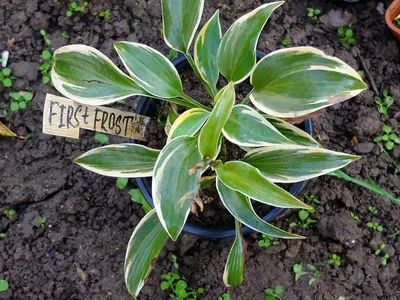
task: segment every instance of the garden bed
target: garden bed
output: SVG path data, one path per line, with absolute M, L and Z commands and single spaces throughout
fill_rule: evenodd
M 161 12 L 159 1 L 102 0 L 90 2 L 84 14 L 76 13 L 70 18 L 66 17 L 68 1 L 32 1 L 14 0 L 1 3 L 0 50 L 10 50 L 9 65 L 17 79 L 13 89 L 5 89 L 0 85 L 0 109 L 9 102 L 9 92 L 16 90 L 33 91 L 35 95 L 28 108 L 9 114 L 4 121 L 19 135 L 30 136 L 26 142 L 8 138 L 0 138 L 0 213 L 6 208 L 16 210 L 15 220 L 0 216 L 0 232 L 6 233 L 6 238 L 0 240 L 0 279 L 6 278 L 11 286 L 7 292 L 0 292 L 0 299 L 131 299 L 125 287 L 123 269 L 126 245 L 133 230 L 144 214 L 139 205 L 132 203 L 126 189 L 118 190 L 114 179 L 96 175 L 73 164 L 73 158 L 100 145 L 89 131 L 82 131 L 80 141 L 41 134 L 45 93 L 56 93 L 55 89 L 41 83 L 39 68 L 44 47 L 40 29 L 46 29 L 53 50 L 63 45 L 81 43 L 95 47 L 117 62 L 117 56 L 112 43 L 119 40 L 138 41 L 155 48 L 168 55 L 168 48 L 161 38 Z M 283 300 L 310 299 L 400 299 L 400 236 L 387 237 L 400 229 L 400 207 L 377 195 L 336 178 L 325 176 L 309 183 L 305 195 L 315 195 L 321 202 L 313 216 L 318 221 L 307 229 L 289 228 L 308 238 L 300 241 L 280 241 L 279 245 L 262 249 L 257 244 L 262 235 L 254 233 L 247 236 L 248 250 L 244 285 L 228 289 L 223 285 L 222 274 L 232 239 L 219 240 L 205 239 L 183 234 L 176 243 L 168 242 L 138 299 L 168 299 L 169 293 L 160 289 L 161 275 L 175 270 L 171 260 L 173 254 L 178 257 L 179 272 L 191 286 L 206 288 L 200 299 L 215 299 L 224 293 L 229 293 L 232 299 L 264 299 L 264 289 L 281 285 L 285 288 Z M 317 1 L 293 0 L 285 4 L 273 14 L 261 36 L 258 49 L 266 53 L 282 48 L 282 40 L 290 40 L 290 46 L 313 46 L 341 59 L 357 70 L 363 70 L 360 55 L 364 60 L 379 90 L 387 88 L 395 100 L 385 121 L 398 135 L 400 130 L 400 55 L 398 45 L 384 23 L 384 17 L 377 10 L 378 1 L 364 1 L 351 5 L 336 1 Z M 384 120 L 377 111 L 374 92 L 372 88 L 351 100 L 333 106 L 314 119 L 315 137 L 325 148 L 364 156 L 344 169 L 349 174 L 363 180 L 373 180 L 396 196 L 400 198 L 400 177 L 394 165 L 372 140 L 381 133 Z M 261 1 L 206 1 L 203 23 L 217 7 L 221 8 L 221 23 L 224 31 L 236 18 L 258 6 Z M 293 266 L 300 262 L 313 265 L 320 270 L 320 276 L 313 285 L 307 285 L 309 276 L 303 276 L 295 283 Z M 347 50 L 338 41 L 337 28 L 350 23 L 354 32 L 355 44 Z M 290 223 L 298 221 L 297 211 L 289 211 L 275 222 L 278 227 L 287 229 Z M 384 243 L 390 255 L 387 265 L 382 265 L 380 258 L 373 253 Z M 133 112 L 139 99 L 131 99 L 114 107 Z M 322 10 L 318 23 L 307 17 L 307 6 Z M 328 265 L 328 256 L 334 253 L 341 256 L 341 266 Z M 373 231 L 367 226 L 367 222 L 376 222 L 385 228 L 383 232 Z M 395 162 L 400 160 L 400 147 L 396 146 L 390 153 Z M 111 18 L 107 21 L 96 14 L 107 9 L 111 10 Z M 110 137 L 109 143 L 127 142 L 124 138 Z M 38 224 L 39 217 L 47 218 L 43 228 Z M 369 206 L 376 207 L 376 215 L 369 211 Z M 384 1 L 385 9 L 391 1 Z M 135 187 L 132 179 L 128 186 Z M 357 223 L 351 212 L 358 217 Z M 68 39 L 61 35 L 66 32 Z

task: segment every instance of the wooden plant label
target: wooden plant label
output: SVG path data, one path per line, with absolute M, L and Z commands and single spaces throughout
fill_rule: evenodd
M 145 140 L 146 126 L 150 122 L 150 118 L 132 113 L 128 113 L 102 106 L 91 106 L 75 102 L 67 98 L 57 96 L 47 93 L 45 102 L 43 120 L 43 133 L 72 138 L 79 139 L 80 128 L 131 138 L 138 140 Z

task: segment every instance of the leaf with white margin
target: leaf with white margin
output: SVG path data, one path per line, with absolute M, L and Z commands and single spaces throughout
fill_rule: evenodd
M 242 161 L 230 161 L 223 164 L 219 162 L 214 166 L 218 179 L 228 187 L 245 195 L 257 201 L 276 207 L 309 209 L 309 206 L 305 204 L 283 189 L 271 182 L 265 177 L 262 174 L 258 169 Z
M 226 287 L 239 285 L 243 282 L 244 278 L 244 273 L 245 259 L 247 252 L 247 244 L 243 237 L 241 228 L 241 224 L 235 219 L 235 227 L 236 237 L 234 242 L 230 250 L 227 261 L 225 267 L 223 277 L 223 281 Z
M 105 105 L 135 95 L 148 95 L 148 93 L 134 82 L 132 78 L 123 73 L 113 62 L 98 50 L 92 47 L 81 45 L 69 45 L 57 49 L 54 53 L 54 64 L 51 73 L 51 77 L 55 88 L 63 95 L 77 102 L 89 105 Z
M 93 149 L 83 154 L 79 157 L 75 159 L 75 163 L 86 169 L 105 176 L 127 178 L 135 178 L 152 176 L 155 163 L 160 152 L 159 150 L 149 148 L 139 144 L 125 143 L 127 144 L 121 144 L 109 145 Z
M 114 46 L 120 57 L 124 65 L 137 84 L 149 93 L 160 98 L 171 98 L 184 96 L 184 94 L 181 80 L 177 71 L 174 66 L 166 57 L 156 50 L 148 46 L 139 43 L 127 42 L 116 42 Z
M 124 266 L 125 282 L 130 294 L 136 299 L 151 272 L 152 266 L 162 249 L 168 238 L 168 235 L 162 226 L 154 208 L 150 212 L 145 215 L 136 227 L 132 234 L 127 247 Z
M 263 28 L 273 11 L 284 3 L 283 1 L 268 3 L 260 6 L 249 13 L 244 15 L 234 22 L 225 34 L 222 40 L 218 51 L 217 60 L 218 66 L 221 73 L 227 80 L 236 83 L 238 83 L 246 79 L 253 69 L 256 62 L 256 47 L 261 32 Z
M 297 145 L 286 145 L 284 146 L 275 146 L 258 148 L 246 154 L 244 161 L 256 168 L 267 178 L 271 181 L 279 183 L 289 183 L 303 181 L 326 174 L 339 169 L 360 158 L 359 156 L 352 155 L 314 147 L 308 147 Z
M 220 147 L 220 139 L 222 130 L 225 124 L 228 119 L 235 102 L 235 92 L 233 83 L 229 83 L 229 84 L 219 91 L 215 99 L 216 103 L 208 119 L 202 128 L 200 134 L 198 141 L 199 146 L 199 150 L 202 156 L 203 161 L 215 159 L 218 155 Z
M 210 115 L 209 111 L 199 108 L 194 108 L 186 111 L 177 118 L 173 124 L 171 128 L 168 136 L 167 143 L 168 143 L 173 139 L 179 136 L 187 135 L 188 136 L 192 136 L 198 132 L 198 131 Z
M 258 62 L 251 76 L 251 83 L 253 86 L 253 91 L 250 96 L 251 101 L 258 109 L 267 114 L 278 117 L 290 118 L 302 116 L 332 105 L 349 99 L 355 96 L 367 88 L 367 86 L 357 72 L 345 63 L 337 58 L 330 56 L 319 50 L 311 47 L 296 47 L 294 48 L 284 49 L 278 50 L 267 55 Z
M 266 120 L 268 120 L 279 132 L 292 141 L 299 145 L 307 146 L 312 147 L 320 147 L 320 144 L 310 135 L 304 131 L 297 127 L 285 121 L 275 117 L 269 116 L 264 116 Z
M 234 106 L 228 119 L 224 126 L 223 131 L 224 136 L 231 142 L 242 147 L 257 147 L 281 144 L 295 144 L 283 135 L 262 116 L 262 115 L 252 108 L 246 105 L 237 105 Z
M 163 37 L 168 46 L 176 50 L 187 54 L 188 52 L 196 31 L 199 25 L 204 5 L 204 0 L 161 0 L 163 25 Z
M 197 37 L 194 48 L 194 60 L 197 68 L 204 81 L 205 81 L 214 89 L 216 89 L 216 85 L 219 77 L 219 71 L 216 59 L 218 50 L 221 40 L 222 35 L 221 30 L 219 19 L 219 11 L 216 11 L 214 15 L 208 20 L 201 30 Z
M 300 239 L 304 237 L 298 235 L 289 233 L 270 224 L 259 218 L 254 210 L 250 200 L 248 197 L 240 193 L 229 188 L 217 179 L 216 185 L 219 196 L 224 205 L 231 214 L 240 222 L 244 224 L 250 228 L 259 232 L 265 234 L 279 238 L 290 239 Z
M 152 185 L 152 195 L 155 207 L 161 223 L 171 238 L 175 241 L 181 232 L 190 211 L 190 207 L 193 201 L 198 195 L 199 185 L 198 180 L 202 173 L 201 169 L 195 170 L 191 176 L 188 172 L 202 161 L 197 144 L 197 137 L 182 136 L 174 139 L 163 148 L 156 162 L 154 169 Z

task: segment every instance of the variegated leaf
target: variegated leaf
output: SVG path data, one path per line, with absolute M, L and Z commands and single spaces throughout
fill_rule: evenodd
M 233 23 L 224 36 L 222 40 L 218 51 L 217 60 L 219 69 L 223 76 L 231 82 L 238 83 L 246 79 L 251 72 L 256 62 L 256 48 L 259 36 L 266 22 L 274 10 L 284 3 L 283 0 L 262 5 L 251 12 L 244 15 Z
M 157 216 L 155 208 L 145 215 L 136 227 L 129 241 L 126 253 L 124 270 L 125 276 L 125 283 L 131 295 L 136 299 L 146 280 L 150 274 L 153 265 L 168 238 L 168 235 L 162 226 Z
M 219 145 L 221 133 L 223 127 L 228 119 L 235 102 L 235 92 L 233 83 L 230 83 L 222 89 L 216 96 L 216 103 L 212 111 L 210 116 L 202 128 L 200 133 L 199 140 L 199 150 L 202 156 L 203 161 L 215 159 L 218 155 L 219 151 Z
M 239 161 L 231 161 L 224 164 L 220 162 L 214 166 L 218 179 L 229 188 L 239 192 L 257 201 L 277 207 L 294 208 L 303 208 L 307 209 L 310 207 L 297 199 L 288 192 L 274 184 L 270 182 L 267 178 L 263 176 L 259 170 L 245 162 Z
M 139 86 L 129 77 L 125 74 L 108 58 L 95 48 L 83 45 L 69 45 L 57 49 L 54 53 L 54 64 L 51 73 L 52 82 L 57 90 L 65 96 L 77 102 L 89 105 L 102 105 L 112 103 L 125 98 L 135 95 L 149 95 L 146 91 Z
M 174 66 L 166 57 L 156 50 L 152 48 L 142 44 L 130 42 L 116 42 L 114 45 L 120 57 L 129 73 L 134 79 L 136 83 L 149 93 L 155 96 L 163 98 L 171 98 L 184 96 L 181 80 L 177 71 Z
M 296 48 L 282 49 L 269 54 L 259 61 L 254 71 L 251 76 L 251 82 L 254 88 L 250 96 L 251 102 L 260 110 L 269 115 L 288 118 L 303 116 L 331 105 L 344 101 L 353 97 L 368 87 L 362 80 L 358 73 L 349 66 L 337 58 L 329 56 L 317 49 L 310 47 L 294 47 Z
M 91 150 L 85 153 L 76 159 L 75 158 L 75 163 L 86 169 L 105 176 L 128 178 L 135 178 L 152 176 L 155 163 L 160 152 L 159 150 L 149 148 L 139 144 L 116 144 L 114 145 L 109 145 Z
M 174 139 L 163 148 L 158 158 L 154 168 L 152 187 L 152 194 L 154 202 L 160 221 L 169 235 L 173 240 L 177 239 L 185 223 L 189 213 L 191 204 L 198 196 L 199 185 L 198 181 L 202 172 L 199 168 L 189 175 L 190 170 L 200 163 L 201 159 L 197 144 L 197 137 L 182 136 Z
M 169 133 L 167 142 L 169 142 L 173 139 L 179 136 L 187 135 L 188 136 L 192 136 L 198 132 L 198 131 L 210 115 L 210 112 L 200 108 L 194 108 L 186 111 L 178 117 L 172 126 Z
M 295 145 L 293 146 L 277 146 L 258 148 L 246 154 L 244 161 L 261 171 L 262 174 L 272 182 L 287 183 L 302 181 L 326 174 L 343 167 L 355 160 L 359 159 L 359 156 L 351 155 L 347 154 L 314 147 L 308 147 Z
M 224 126 L 223 131 L 224 136 L 231 142 L 237 145 L 245 147 L 257 147 L 281 144 L 295 144 L 283 135 L 273 126 L 259 113 L 257 111 L 246 105 L 235 105 L 227 121 Z
M 162 7 L 163 27 L 163 33 L 164 39 L 168 46 L 176 50 L 184 53 L 188 53 L 195 33 L 200 22 L 205 0 L 161 0 Z
M 235 219 L 235 225 L 236 237 L 228 256 L 224 271 L 223 278 L 224 283 L 227 287 L 239 285 L 243 282 L 244 278 L 244 273 L 245 259 L 247 252 L 247 244 L 243 237 L 241 229 L 241 224 Z
M 231 214 L 240 222 L 244 224 L 250 228 L 259 232 L 272 236 L 280 238 L 291 239 L 298 239 L 303 237 L 293 234 L 289 233 L 270 224 L 259 218 L 254 210 L 250 200 L 248 197 L 236 191 L 229 188 L 217 179 L 216 185 L 220 198 L 224 205 Z

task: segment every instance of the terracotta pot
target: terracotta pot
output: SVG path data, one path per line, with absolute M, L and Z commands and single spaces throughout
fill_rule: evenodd
M 387 25 L 390 29 L 391 30 L 393 35 L 395 36 L 398 41 L 400 41 L 400 28 L 393 24 L 393 21 L 400 12 L 400 0 L 394 0 L 391 5 L 387 8 L 385 15 L 385 20 Z

